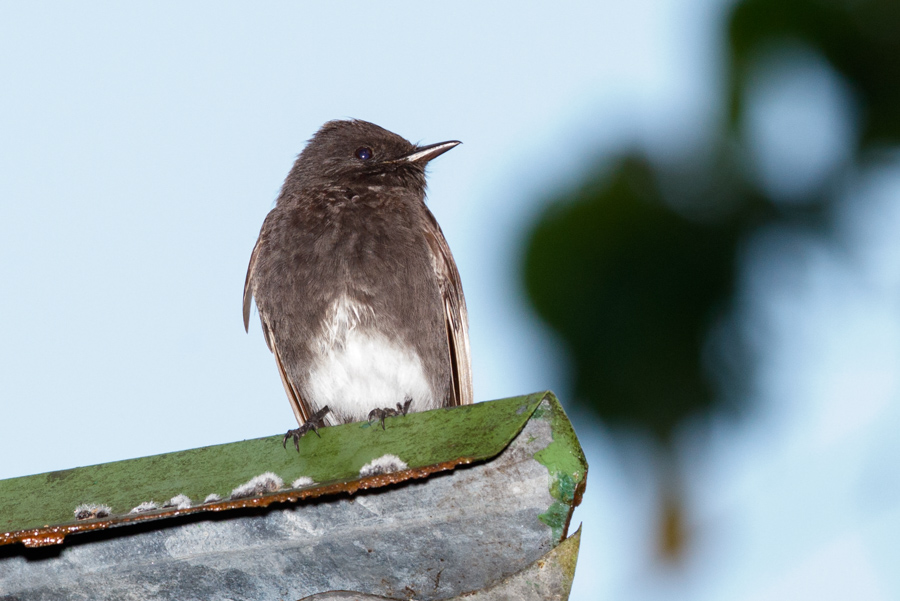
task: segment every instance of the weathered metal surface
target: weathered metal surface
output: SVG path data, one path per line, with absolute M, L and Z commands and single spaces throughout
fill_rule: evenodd
M 456 408 L 431 411 L 390 419 L 387 430 L 365 424 L 350 424 L 320 429 L 321 439 L 311 434 L 300 440 L 300 451 L 282 447 L 280 436 L 275 436 L 0 481 L 0 545 L 19 542 L 32 546 L 60 543 L 67 534 L 205 511 L 219 511 L 366 488 L 382 486 L 495 456 L 514 438 L 546 393 L 535 394 Z M 233 488 L 264 472 L 273 472 L 289 483 L 304 475 L 320 485 L 270 496 L 199 505 L 212 492 L 227 500 Z M 359 469 L 373 459 L 389 453 L 400 457 L 410 468 L 399 473 L 361 479 Z M 180 493 L 191 498 L 195 506 L 180 510 L 169 509 L 129 515 L 130 510 L 151 499 L 160 505 Z M 74 522 L 73 510 L 82 503 L 102 504 L 111 507 L 110 518 Z
M 345 480 L 322 497 L 285 502 L 299 496 L 295 490 L 240 501 L 246 504 L 282 501 L 265 508 L 236 508 L 220 502 L 220 512 L 186 515 L 190 510 L 169 510 L 165 519 L 118 529 L 81 534 L 56 547 L 28 550 L 19 545 L 0 546 L 0 600 L 12 601 L 55 599 L 161 599 L 297 599 L 324 591 L 349 590 L 392 598 L 445 599 L 490 587 L 531 564 L 560 542 L 584 484 L 587 467 L 567 419 L 554 396 L 541 394 L 486 404 L 481 415 L 469 413 L 454 436 L 440 434 L 434 427 L 448 425 L 432 421 L 427 429 L 415 430 L 418 413 L 390 422 L 387 431 L 398 443 L 354 456 L 355 470 L 374 457 L 389 451 L 403 457 L 400 443 L 429 446 L 453 440 L 458 456 L 475 447 L 460 442 L 471 428 L 477 440 L 501 440 L 520 417 L 512 442 L 498 454 L 467 467 L 387 486 L 388 480 L 376 482 L 382 489 L 343 494 L 366 479 Z M 304 439 L 299 458 L 292 449 L 288 466 L 283 468 L 285 481 L 304 474 L 315 478 L 305 452 L 327 438 L 328 427 L 321 438 Z M 414 457 L 446 460 L 438 449 L 410 454 L 410 472 L 438 464 Z M 153 497 L 161 500 L 190 486 L 184 481 Z M 243 473 L 212 492 L 225 492 L 248 477 Z M 134 506 L 149 495 L 129 495 L 125 505 Z M 495 415 L 506 416 L 499 424 L 474 422 Z M 75 499 L 107 503 L 116 511 L 116 501 L 93 497 Z M 257 462 L 254 473 L 271 467 Z M 282 450 L 277 439 L 260 439 L 266 441 Z M 353 431 L 358 438 L 377 433 Z M 432 412 L 452 415 L 458 410 Z M 488 434 L 495 427 L 504 432 Z
M 524 569 L 483 590 L 475 591 L 451 598 L 445 601 L 566 601 L 569 596 L 575 571 L 580 543 L 580 530 L 543 556 Z M 348 591 L 333 591 L 312 595 L 299 601 L 375 601 L 391 598 Z
M 453 598 L 459 601 L 526 601 L 564 601 L 568 599 L 574 577 L 579 549 L 581 532 L 580 528 L 573 536 L 561 542 L 558 546 L 523 570 L 485 589 Z

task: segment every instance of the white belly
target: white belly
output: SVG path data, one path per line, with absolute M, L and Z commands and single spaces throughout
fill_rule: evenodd
M 328 422 L 364 421 L 373 408 L 393 408 L 408 397 L 413 400 L 410 411 L 420 411 L 435 407 L 434 395 L 418 354 L 413 349 L 405 348 L 372 328 L 374 318 L 343 298 L 337 302 L 329 313 L 329 326 L 318 347 L 319 354 L 309 372 L 309 397 L 319 408 L 327 404 L 333 412 Z

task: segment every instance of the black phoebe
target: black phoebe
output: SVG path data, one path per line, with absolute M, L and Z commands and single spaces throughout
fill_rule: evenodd
M 401 413 L 473 403 L 473 396 L 466 306 L 457 268 L 441 229 L 425 204 L 426 163 L 460 143 L 454 140 L 420 147 L 374 124 L 357 120 L 327 122 L 309 141 L 286 178 L 274 209 L 266 217 L 251 256 L 243 293 L 243 324 L 248 327 L 251 297 L 255 297 L 266 342 L 273 354 L 285 389 L 300 428 L 289 432 L 295 441 L 310 428 L 377 418 Z

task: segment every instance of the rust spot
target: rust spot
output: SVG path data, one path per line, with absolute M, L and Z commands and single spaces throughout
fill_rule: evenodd
M 36 535 L 27 537 L 22 541 L 26 547 L 40 547 L 61 544 L 65 537 L 65 532 L 62 532 L 61 529 L 50 529 L 46 532 L 42 531 Z
M 581 504 L 584 492 L 586 488 L 587 473 L 587 469 L 586 469 L 581 479 L 577 485 L 574 492 L 573 501 L 570 506 L 562 532 L 562 540 L 567 539 L 571 520 L 575 508 Z
M 28 547 L 41 547 L 62 544 L 66 535 L 105 529 L 114 526 L 120 526 L 210 511 L 218 512 L 251 507 L 266 507 L 274 503 L 284 503 L 342 493 L 353 494 L 362 489 L 374 489 L 414 479 L 424 478 L 434 473 L 451 470 L 458 466 L 472 463 L 474 458 L 462 457 L 442 463 L 384 474 L 375 475 L 348 481 L 335 482 L 305 489 L 283 491 L 252 497 L 208 503 L 183 509 L 167 508 L 143 513 L 125 514 L 27 530 L 0 533 L 0 546 L 8 544 L 21 543 Z

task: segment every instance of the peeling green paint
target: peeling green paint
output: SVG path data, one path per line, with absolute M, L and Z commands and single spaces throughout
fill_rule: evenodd
M 320 429 L 320 438 L 311 433 L 301 439 L 299 453 L 290 445 L 283 449 L 281 435 L 17 478 L 0 481 L 0 533 L 17 531 L 73 522 L 73 508 L 82 503 L 98 503 L 110 506 L 114 515 L 124 514 L 144 501 L 153 500 L 160 505 L 177 494 L 185 494 L 197 505 L 211 492 L 227 498 L 233 488 L 264 472 L 274 472 L 288 485 L 297 477 L 306 476 L 321 484 L 358 480 L 360 468 L 374 458 L 390 453 L 398 456 L 412 469 L 435 465 L 463 458 L 475 461 L 488 459 L 500 453 L 521 430 L 548 393 L 541 393 L 390 418 L 386 430 L 361 424 L 350 424 Z
M 548 392 L 543 401 L 532 414 L 533 419 L 541 418 L 549 413 L 553 442 L 545 448 L 534 455 L 535 459 L 547 468 L 550 476 L 550 494 L 556 500 L 546 512 L 538 517 L 553 529 L 554 537 L 559 541 L 565 536 L 573 505 L 578 503 L 586 482 L 588 466 L 572 425 L 555 395 Z
M 553 530 L 554 539 L 559 540 L 564 536 L 563 531 L 567 523 L 569 514 L 571 507 L 559 501 L 554 501 L 547 511 L 539 515 L 539 519 Z

